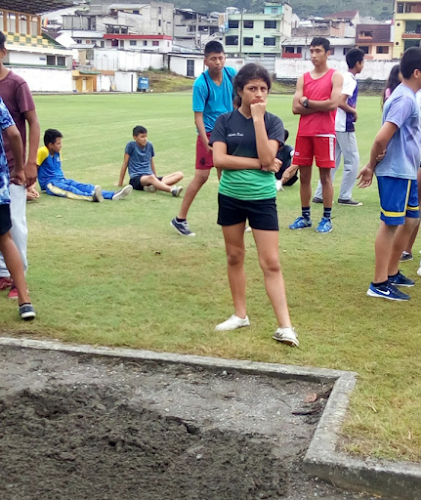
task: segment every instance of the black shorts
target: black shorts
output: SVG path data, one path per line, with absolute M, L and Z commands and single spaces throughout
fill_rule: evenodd
M 144 186 L 141 183 L 141 179 L 144 175 L 153 175 L 151 174 L 146 174 L 142 175 L 141 175 L 131 178 L 129 182 L 135 190 L 144 190 Z M 163 177 L 157 177 L 158 180 L 162 181 Z
M 222 194 L 218 194 L 218 199 L 219 207 L 217 223 L 222 226 L 228 226 L 246 222 L 247 218 L 251 228 L 261 230 L 278 231 L 279 229 L 276 202 L 276 198 L 250 201 L 244 200 L 239 200 Z
M 10 205 L 8 204 L 1 204 L 0 207 L 0 236 L 5 235 L 12 227 L 10 212 Z

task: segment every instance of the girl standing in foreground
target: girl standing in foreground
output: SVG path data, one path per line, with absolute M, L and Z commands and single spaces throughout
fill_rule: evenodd
M 284 131 L 282 120 L 266 111 L 266 99 L 271 86 L 269 74 L 263 67 L 253 63 L 244 66 L 235 77 L 234 86 L 239 98 L 240 104 L 238 110 L 221 115 L 217 120 L 210 139 L 213 150 L 214 165 L 222 170 L 218 199 L 219 203 L 218 224 L 222 226 L 226 249 L 228 265 L 228 275 L 235 312 L 228 320 L 216 326 L 216 330 L 221 331 L 232 330 L 250 325 L 246 312 L 246 281 L 244 269 L 245 248 L 244 243 L 244 231 L 247 218 L 252 229 L 257 248 L 260 265 L 263 271 L 266 290 L 273 307 L 279 326 L 273 336 L 274 339 L 292 346 L 299 346 L 296 333 L 291 324 L 286 298 L 284 282 L 279 261 L 279 230 L 276 203 L 276 190 L 274 173 L 278 171 L 281 165 L 276 156 L 279 147 L 284 141 Z

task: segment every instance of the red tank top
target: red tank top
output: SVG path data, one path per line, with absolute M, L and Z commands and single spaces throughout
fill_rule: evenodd
M 302 136 L 331 135 L 335 135 L 335 122 L 336 110 L 325 112 L 321 111 L 307 115 L 302 115 L 299 122 L 298 135 Z M 336 70 L 331 68 L 323 77 L 314 80 L 308 72 L 304 74 L 304 84 L 303 95 L 310 100 L 315 100 L 320 101 L 330 99 L 332 88 L 332 75 Z

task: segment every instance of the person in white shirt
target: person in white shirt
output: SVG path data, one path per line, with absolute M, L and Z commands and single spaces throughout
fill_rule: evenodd
M 342 154 L 344 158 L 344 171 L 338 200 L 338 204 L 350 206 L 360 206 L 363 204 L 352 199 L 352 190 L 355 184 L 359 167 L 359 155 L 355 131 L 355 123 L 357 119 L 356 105 L 358 93 L 358 87 L 356 76 L 363 70 L 364 64 L 364 52 L 359 49 L 351 49 L 347 54 L 346 59 L 349 69 L 347 73 L 343 75 L 344 78 L 340 103 L 337 109 L 335 122 L 336 142 L 335 161 L 336 165 L 335 169 L 331 172 L 332 182 L 339 167 L 341 162 Z M 320 184 L 320 180 L 313 199 L 313 203 L 323 203 L 321 182 Z

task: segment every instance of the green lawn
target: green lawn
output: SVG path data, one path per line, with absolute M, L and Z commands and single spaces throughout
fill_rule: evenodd
M 66 341 L 100 344 L 351 370 L 359 372 L 359 381 L 352 401 L 350 417 L 343 431 L 344 446 L 349 450 L 365 455 L 419 460 L 421 456 L 421 412 L 419 402 L 421 391 L 417 351 L 420 345 L 419 310 L 421 286 L 411 290 L 412 300 L 408 303 L 392 303 L 366 297 L 366 290 L 372 278 L 374 263 L 373 243 L 378 225 L 379 207 L 376 187 L 353 193 L 365 206 L 356 208 L 333 205 L 334 231 L 326 236 L 310 231 L 293 233 L 287 227 L 300 212 L 298 184 L 278 195 L 281 258 L 292 319 L 302 346 L 295 350 L 276 343 L 270 338 L 277 324 L 265 293 L 252 235 L 247 233 L 248 312 L 252 328 L 226 333 L 216 333 L 213 327 L 233 313 L 226 275 L 224 246 L 220 229 L 216 224 L 217 202 L 217 174 L 212 173 L 211 179 L 194 202 L 188 219 L 197 238 L 181 238 L 170 226 L 170 221 L 177 213 L 181 201 L 166 194 L 135 193 L 123 202 L 96 204 L 43 196 L 28 207 L 30 269 L 28 279 L 38 318 L 33 324 L 25 324 L 18 320 L 16 306 L 2 294 L 0 300 L 3 333 L 32 333 L 38 337 L 57 338 Z M 60 129 L 64 135 L 63 163 L 66 176 L 82 181 L 96 183 L 111 189 L 117 180 L 126 142 L 130 140 L 133 125 L 146 125 L 155 148 L 158 171 L 162 174 L 181 169 L 185 174 L 184 187 L 193 176 L 195 135 L 190 94 L 174 94 L 38 96 L 36 101 L 42 129 L 51 127 Z M 362 164 L 367 160 L 371 143 L 380 123 L 379 97 L 361 97 L 359 101 L 358 138 Z M 291 96 L 273 95 L 268 109 L 282 117 L 294 140 L 298 119 L 291 114 Z M 404 264 L 406 274 L 415 277 L 418 261 Z M 313 220 L 321 217 L 321 206 L 313 208 Z

